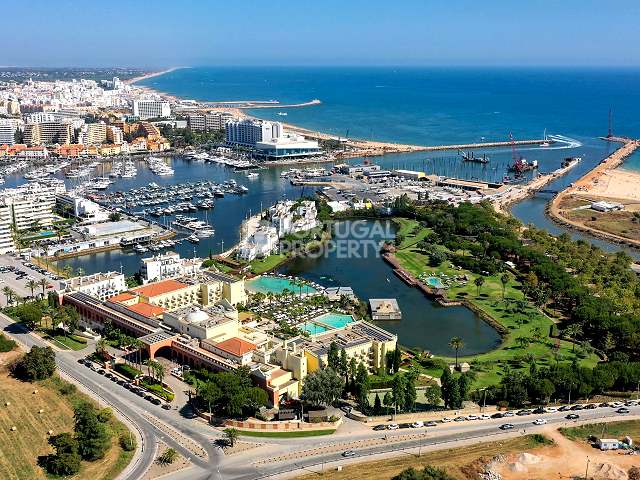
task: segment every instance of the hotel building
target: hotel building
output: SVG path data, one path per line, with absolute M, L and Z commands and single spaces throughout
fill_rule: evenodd
M 102 122 L 97 123 L 93 123 L 84 125 L 81 130 L 79 136 L 79 143 L 83 145 L 99 145 L 107 140 L 107 130 L 106 125 Z
M 26 144 L 32 146 L 46 145 L 55 143 L 62 144 L 67 144 L 71 143 L 72 135 L 72 127 L 70 123 L 58 121 L 44 121 L 42 122 L 25 124 L 24 136 Z
M 12 232 L 12 216 L 10 207 L 4 205 L 0 205 L 0 254 L 4 254 L 9 252 L 14 251 L 15 247 Z
M 163 118 L 170 117 L 171 113 L 169 102 L 164 101 L 142 100 L 134 100 L 133 105 L 133 115 L 143 120 L 150 118 Z
M 84 276 L 74 277 L 63 281 L 62 286 L 64 290 L 72 292 L 81 292 L 101 300 L 105 300 L 127 289 L 125 278 L 124 274 L 116 272 L 108 272 L 106 273 L 98 273 Z
M 250 119 L 237 120 L 228 122 L 225 127 L 226 137 L 226 143 L 230 146 L 240 146 L 254 149 L 257 156 L 269 159 L 288 157 L 302 157 L 320 154 L 318 142 L 306 140 L 303 136 L 289 132 L 285 132 L 281 123 Z

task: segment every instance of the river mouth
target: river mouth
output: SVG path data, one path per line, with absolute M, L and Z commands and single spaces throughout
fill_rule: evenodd
M 392 268 L 382 260 L 379 251 L 383 242 L 394 238 L 396 230 L 395 224 L 389 220 L 348 220 L 334 223 L 333 228 L 332 246 L 310 257 L 296 257 L 278 270 L 282 274 L 299 276 L 327 287 L 340 286 L 351 286 L 358 297 L 367 303 L 370 298 L 397 298 L 402 314 L 402 320 L 375 322 L 381 327 L 398 335 L 398 341 L 403 346 L 422 349 L 437 355 L 451 356 L 453 352 L 447 345 L 452 337 L 461 336 L 466 344 L 459 354 L 470 355 L 484 353 L 500 346 L 501 338 L 497 331 L 471 310 L 463 306 L 443 307 L 428 298 L 417 289 L 404 284 L 393 272 Z

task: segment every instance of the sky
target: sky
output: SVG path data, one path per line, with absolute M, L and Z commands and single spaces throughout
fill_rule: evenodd
M 0 66 L 106 66 L 159 67 L 209 65 L 474 65 L 640 66 L 640 0 L 394 0 L 262 0 L 145 0 L 1 0 L 4 21 L 0 30 Z

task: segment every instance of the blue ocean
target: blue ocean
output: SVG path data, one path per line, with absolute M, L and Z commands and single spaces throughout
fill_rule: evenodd
M 640 69 L 487 68 L 331 67 L 197 67 L 180 69 L 161 76 L 144 80 L 141 84 L 181 97 L 213 101 L 246 100 L 277 100 L 283 104 L 294 104 L 318 98 L 322 103 L 317 106 L 286 109 L 287 117 L 277 115 L 280 109 L 263 109 L 250 112 L 262 118 L 281 120 L 315 130 L 342 136 L 427 145 L 476 142 L 482 140 L 506 140 L 510 132 L 517 138 L 540 138 L 544 132 L 572 137 L 597 137 L 607 134 L 611 108 L 614 134 L 640 137 Z

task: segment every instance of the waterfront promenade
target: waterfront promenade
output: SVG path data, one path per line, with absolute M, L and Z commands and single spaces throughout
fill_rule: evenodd
M 565 190 L 556 195 L 548 206 L 547 213 L 553 220 L 565 226 L 586 232 L 594 236 L 615 242 L 640 247 L 640 239 L 632 239 L 597 229 L 580 222 L 568 218 L 564 214 L 562 207 L 563 202 L 571 196 L 577 195 L 617 200 L 639 200 L 638 193 L 638 180 L 640 175 L 630 172 L 617 170 L 623 163 L 640 145 L 640 140 L 615 137 L 607 140 L 624 144 L 595 167 Z

